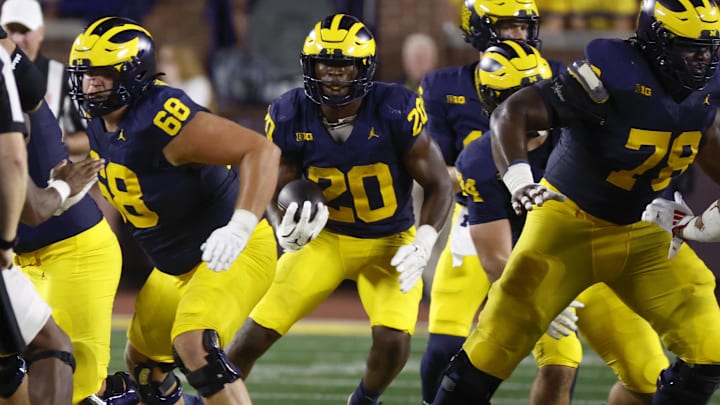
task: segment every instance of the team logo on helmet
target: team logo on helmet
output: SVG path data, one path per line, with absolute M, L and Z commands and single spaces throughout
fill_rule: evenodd
M 475 86 L 485 115 L 489 116 L 495 108 L 512 94 L 521 88 L 551 77 L 553 73 L 548 63 L 535 48 L 521 42 L 508 40 L 491 47 L 485 51 L 475 70 Z

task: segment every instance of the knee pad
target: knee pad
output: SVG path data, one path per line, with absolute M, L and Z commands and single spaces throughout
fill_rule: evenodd
M 7 398 L 11 397 L 17 390 L 21 384 L 27 373 L 27 365 L 24 359 L 20 356 L 15 355 L 15 356 L 0 358 L 0 397 Z
M 202 397 L 209 397 L 222 390 L 225 384 L 230 383 L 242 377 L 241 372 L 228 359 L 224 351 L 220 348 L 218 335 L 216 331 L 209 329 L 203 330 L 203 344 L 204 348 L 208 353 L 205 357 L 207 364 L 196 370 L 191 371 L 186 368 L 183 363 L 177 352 L 173 349 L 175 360 L 181 370 L 185 375 L 189 384 L 195 388 Z
M 490 399 L 503 380 L 490 375 L 479 370 L 473 366 L 464 350 L 460 350 L 457 354 L 453 356 L 448 367 L 445 371 L 442 378 L 440 391 L 443 392 L 441 404 L 445 401 L 450 404 L 459 404 L 490 405 Z
M 713 394 L 720 385 L 720 365 L 689 365 L 679 358 L 676 358 L 670 366 L 661 372 L 657 382 L 657 391 L 654 397 L 654 405 L 666 405 L 681 403 L 685 405 L 702 405 L 707 404 Z
M 64 351 L 52 350 L 45 350 L 36 353 L 29 359 L 28 364 L 28 369 L 37 361 L 49 358 L 56 358 L 60 360 L 71 368 L 74 374 L 76 367 L 76 362 L 73 354 L 69 352 Z
M 138 364 L 133 371 L 134 378 L 137 383 L 137 390 L 143 403 L 150 405 L 169 405 L 174 404 L 179 401 L 182 396 L 182 385 L 178 378 L 172 371 L 176 366 L 172 363 L 162 363 L 151 361 Z M 152 381 L 152 372 L 155 367 L 161 371 L 167 373 L 165 379 L 160 382 Z M 167 394 L 163 394 L 171 389 L 174 384 L 176 388 Z

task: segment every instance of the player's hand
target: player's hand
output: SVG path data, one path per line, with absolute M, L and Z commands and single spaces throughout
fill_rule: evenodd
M 579 319 L 573 309 L 578 308 L 582 308 L 585 306 L 580 301 L 573 300 L 567 308 L 562 311 L 550 324 L 546 333 L 557 340 L 576 332 L 577 328 L 576 322 Z
M 244 249 L 250 237 L 258 222 L 258 218 L 252 212 L 237 208 L 228 224 L 215 230 L 201 246 L 202 253 L 202 260 L 206 262 L 209 269 L 219 272 L 229 269 L 233 263 Z
M 674 194 L 674 202 L 663 198 L 657 198 L 647 205 L 641 217 L 643 221 L 654 223 L 661 227 L 667 232 L 673 235 L 668 253 L 668 258 L 671 259 L 676 255 L 684 240 L 680 235 L 682 235 L 682 230 L 689 222 L 695 218 L 693 212 L 685 202 L 680 192 L 676 191 Z
M 542 206 L 544 202 L 551 200 L 561 201 L 561 202 L 565 200 L 565 196 L 549 189 L 543 185 L 536 183 L 532 183 L 518 189 L 512 194 L 511 201 L 512 207 L 517 215 L 522 215 L 524 211 L 531 211 L 534 206 Z
M 410 292 L 420 279 L 438 235 L 437 231 L 431 225 L 422 225 L 417 230 L 416 236 L 412 244 L 401 246 L 391 260 L 390 264 L 395 267 L 399 274 L 400 290 L 404 293 Z
M 511 204 L 513 209 L 517 215 L 522 215 L 524 211 L 531 211 L 534 206 L 542 206 L 545 201 L 551 200 L 564 201 L 565 196 L 557 192 L 553 191 L 542 185 L 535 182 L 531 167 L 528 162 L 523 161 L 519 161 L 510 165 L 502 177 L 503 182 L 511 194 Z
M 48 186 L 56 188 L 61 194 L 61 205 L 54 213 L 56 216 L 61 214 L 73 206 L 83 198 L 98 179 L 97 175 L 99 171 L 104 165 L 105 161 L 101 159 L 88 158 L 75 163 L 70 163 L 66 160 L 61 161 L 51 170 L 49 179 Z M 58 187 L 58 182 L 65 183 L 69 189 L 67 197 Z M 59 188 L 66 189 L 63 184 Z
M 314 217 L 311 220 L 312 212 L 312 201 L 304 201 L 298 222 L 294 219 L 299 207 L 296 202 L 290 203 L 286 209 L 280 224 L 276 231 L 276 236 L 281 247 L 286 251 L 297 251 L 316 237 L 322 230 L 326 224 L 328 219 L 329 213 L 327 206 L 322 203 L 317 203 L 317 210 Z

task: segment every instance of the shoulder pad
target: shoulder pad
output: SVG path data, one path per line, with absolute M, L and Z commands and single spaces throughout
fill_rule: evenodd
M 281 122 L 286 122 L 292 119 L 296 114 L 298 101 L 301 102 L 305 101 L 310 102 L 305 96 L 302 89 L 294 89 L 285 93 L 273 100 L 268 111 L 274 122 L 278 123 Z
M 388 84 L 376 82 L 368 96 L 373 97 L 373 101 L 378 106 L 382 117 L 390 120 L 399 119 L 405 120 L 410 104 L 410 100 L 418 98 L 418 94 L 398 84 Z M 410 106 L 415 107 L 414 103 Z
M 600 104 L 604 103 L 609 99 L 609 94 L 600 79 L 595 67 L 591 65 L 588 61 L 583 59 L 572 63 L 567 70 L 570 75 L 580 84 L 594 102 Z

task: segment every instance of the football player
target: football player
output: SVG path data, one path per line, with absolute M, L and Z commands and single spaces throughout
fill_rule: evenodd
M 661 371 L 653 404 L 706 404 L 720 382 L 720 314 L 714 294 L 715 276 L 689 247 L 682 245 L 672 260 L 666 259 L 671 239 L 661 228 L 639 220 L 644 207 L 695 160 L 716 179 L 720 179 L 716 157 L 720 147 L 715 120 L 717 107 L 710 101 L 719 84 L 711 80 L 717 68 L 720 43 L 720 10 L 714 0 L 692 1 L 645 0 L 640 11 L 635 37 L 629 40 L 594 39 L 586 48 L 586 58 L 573 63 L 565 74 L 518 91 L 495 110 L 491 118 L 492 153 L 516 213 L 530 210 L 523 231 L 509 258 L 503 276 L 492 287 L 480 321 L 446 372 L 434 404 L 488 404 L 495 390 L 529 352 L 555 316 L 590 285 L 603 281 L 633 310 L 651 323 L 667 348 L 678 356 L 670 367 Z M 568 127 L 549 158 L 543 180 L 536 182 L 528 159 L 526 143 L 529 134 L 555 127 Z
M 655 378 L 668 363 L 657 335 L 646 321 L 630 310 L 601 282 L 582 292 L 576 299 L 585 306 L 577 309 L 577 327 L 589 343 L 613 370 L 620 380 L 611 390 L 608 405 L 650 404 L 655 390 Z M 512 214 L 509 193 L 501 181 L 492 159 L 490 135 L 469 143 L 456 160 L 458 178 L 466 197 L 468 231 L 455 233 L 456 243 L 472 244 L 486 273 L 496 275 L 501 274 L 514 243 L 521 231 L 524 218 Z M 477 93 L 484 112 L 490 115 L 500 103 L 520 88 L 550 77 L 550 69 L 536 50 L 522 43 L 511 41 L 505 41 L 486 50 L 476 68 L 479 83 Z M 528 140 L 528 155 L 534 178 L 538 180 L 542 177 L 548 156 L 560 137 L 560 130 L 553 130 L 548 133 L 544 131 Z M 571 337 L 554 340 L 544 333 L 532 351 L 540 365 L 558 363 L 569 346 L 561 342 Z M 549 333 L 562 333 L 563 321 L 573 322 L 573 316 L 564 310 L 560 317 L 551 323 Z M 570 396 L 566 389 L 561 400 L 567 402 Z M 554 403 L 546 395 L 546 402 L 533 399 L 537 403 Z
M 58 326 L 53 319 L 50 308 L 37 292 L 28 278 L 18 268 L 13 266 L 13 251 L 16 241 L 17 226 L 22 212 L 28 180 L 27 153 L 23 136 L 25 132 L 20 95 L 26 96 L 24 100 L 31 110 L 40 104 L 44 92 L 38 91 L 33 80 L 24 81 L 17 86 L 13 73 L 10 52 L 14 46 L 6 37 L 6 33 L 0 28 L 0 70 L 0 156 L 0 197 L 3 208 L 0 219 L 0 292 L 0 393 L 0 401 L 12 404 L 69 404 L 72 398 L 72 374 L 75 368 L 75 362 L 69 338 Z M 28 70 L 23 72 L 27 78 L 38 78 L 40 73 L 31 65 Z M 49 193 L 55 202 L 59 202 L 56 191 L 51 189 Z M 35 364 L 30 373 L 26 359 L 32 359 Z M 31 391 L 28 380 L 33 381 Z
M 457 236 L 467 234 L 465 197 L 457 193 L 450 236 L 438 260 L 432 284 L 428 324 L 429 340 L 421 362 L 422 395 L 425 403 L 431 403 L 439 385 L 441 375 L 452 355 L 458 351 L 471 329 L 475 314 L 486 296 L 490 281 L 494 281 L 500 274 L 486 274 L 479 262 L 471 242 Z M 420 89 L 428 115 L 428 132 L 441 148 L 455 192 L 460 192 L 454 166 L 456 158 L 464 147 L 487 132 L 489 125 L 488 117 L 477 112 L 482 110 L 475 87 L 480 84 L 475 72 L 478 61 L 466 65 L 444 68 L 427 74 L 422 82 Z M 492 1 L 484 0 L 474 0 L 463 3 L 460 27 L 466 41 L 482 55 L 485 49 L 505 39 L 512 39 L 539 46 L 539 12 L 533 0 Z M 540 367 L 531 395 L 532 401 L 543 404 L 567 403 L 577 366 L 581 359 L 581 350 L 579 342 L 574 335 L 559 342 L 547 342 L 551 347 L 561 346 L 538 359 Z M 565 68 L 561 62 L 549 61 L 553 72 L 557 73 Z M 561 391 L 555 387 L 567 387 Z
M 88 121 L 91 156 L 104 159 L 99 182 L 102 194 L 119 212 L 155 266 L 137 297 L 134 315 L 129 329 L 125 358 L 143 402 L 171 404 L 181 401 L 182 391 L 179 379 L 172 371 L 177 365 L 207 404 L 251 404 L 239 371 L 227 358 L 222 348 L 233 335 L 273 278 L 277 255 L 272 230 L 262 215 L 275 190 L 279 161 L 279 149 L 261 135 L 209 112 L 192 101 L 183 91 L 172 88 L 157 80 L 159 74 L 155 69 L 155 45 L 149 32 L 134 21 L 116 17 L 104 17 L 90 24 L 74 41 L 69 58 L 71 94 Z
M 322 186 L 328 204 L 311 220 L 311 203 L 291 204 L 282 216 L 273 206 L 278 241 L 285 250 L 279 261 L 276 279 L 228 348 L 230 357 L 246 375 L 256 360 L 296 322 L 318 306 L 346 279 L 356 281 L 360 299 L 369 318 L 373 341 L 362 380 L 348 400 L 351 405 L 374 404 L 404 366 L 409 356 L 410 340 L 415 328 L 422 291 L 421 275 L 451 202 L 451 187 L 438 147 L 424 131 L 426 116 L 422 100 L 413 92 L 399 85 L 374 82 L 376 44 L 373 36 L 363 23 L 351 15 L 337 14 L 318 21 L 305 40 L 301 58 L 305 87 L 291 90 L 273 101 L 266 117 L 266 136 L 282 149 L 280 187 L 294 178 L 303 177 Z M 424 187 L 424 196 L 419 227 L 415 230 L 411 194 L 413 178 Z M 302 213 L 297 223 L 293 216 L 298 209 Z

